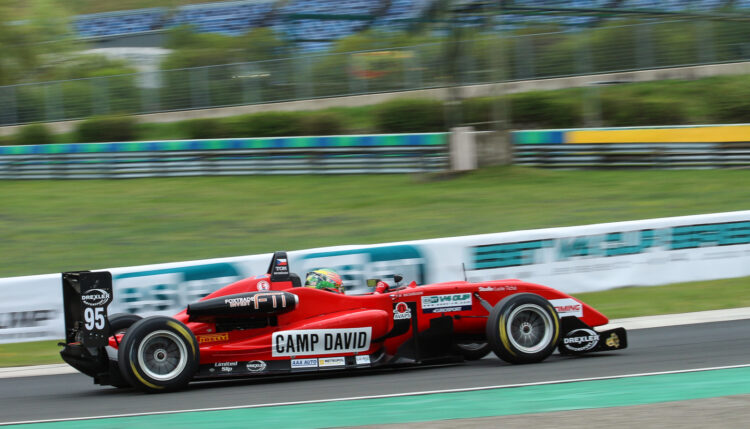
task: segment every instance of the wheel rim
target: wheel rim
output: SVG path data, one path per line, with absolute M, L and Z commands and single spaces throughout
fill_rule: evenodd
M 145 337 L 138 348 L 138 359 L 141 364 L 140 367 L 147 376 L 155 380 L 163 381 L 170 380 L 176 377 L 183 371 L 187 364 L 187 348 L 183 340 L 173 332 L 164 330 L 152 332 Z
M 548 346 L 551 340 L 553 334 L 552 323 L 552 319 L 545 309 L 535 304 L 523 304 L 514 309 L 509 316 L 506 328 L 509 340 L 516 349 L 523 353 L 531 354 L 539 352 Z

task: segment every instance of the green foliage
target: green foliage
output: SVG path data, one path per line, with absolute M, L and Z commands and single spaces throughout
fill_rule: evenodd
M 301 125 L 301 121 L 303 114 L 299 112 L 265 112 L 241 116 L 232 121 L 232 132 L 242 137 L 269 137 L 292 136 L 302 135 L 303 131 Z
M 16 137 L 16 144 L 23 145 L 28 145 L 47 144 L 53 142 L 53 138 L 51 133 L 45 125 L 40 123 L 36 124 L 31 124 L 22 127 Z
M 602 119 L 608 126 L 638 126 L 661 125 L 677 125 L 689 123 L 683 108 L 685 101 L 661 97 L 657 95 L 649 97 L 622 96 L 616 95 L 605 95 L 602 99 Z
M 115 116 L 106 116 L 104 117 L 95 117 L 83 121 L 78 124 L 76 128 L 77 138 L 79 142 L 119 142 L 135 140 L 136 134 L 135 119 L 131 117 Z
M 582 111 L 583 96 L 579 91 L 565 91 L 531 92 L 510 95 L 510 115 L 513 128 L 546 128 L 580 126 L 582 122 Z
M 273 59 L 284 55 L 284 44 L 270 28 L 256 28 L 241 36 L 230 36 L 212 33 L 196 33 L 190 26 L 182 26 L 168 30 L 166 47 L 174 51 L 160 64 L 163 70 L 225 64 L 231 64 L 252 61 L 260 61 Z
M 180 121 L 180 125 L 185 129 L 185 132 L 190 139 L 207 139 L 229 137 L 230 135 L 225 124 L 225 121 L 215 118 L 203 118 L 184 121 Z
M 301 134 L 311 136 L 338 135 L 344 133 L 344 128 L 345 118 L 338 114 L 331 112 L 311 112 L 302 116 L 300 120 Z
M 401 99 L 382 103 L 375 112 L 375 127 L 379 132 L 388 133 L 425 132 L 444 131 L 446 127 L 444 108 L 441 101 L 422 99 Z
M 746 123 L 750 122 L 750 86 L 746 81 L 739 79 L 718 78 L 712 80 L 713 86 L 705 93 L 705 97 L 714 121 L 720 123 Z

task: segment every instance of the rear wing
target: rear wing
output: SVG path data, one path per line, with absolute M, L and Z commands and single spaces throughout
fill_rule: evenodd
M 113 293 L 111 273 L 104 271 L 94 272 L 88 271 L 62 272 L 63 304 L 64 308 L 66 343 L 80 343 L 86 347 L 102 347 L 107 345 L 110 334 L 110 328 L 107 316 L 107 307 L 112 301 Z

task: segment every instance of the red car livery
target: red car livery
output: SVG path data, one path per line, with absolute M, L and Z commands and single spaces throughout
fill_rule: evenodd
M 61 353 L 65 361 L 100 384 L 121 387 L 132 386 L 147 392 L 164 392 L 182 388 L 192 381 L 221 378 L 303 373 L 312 371 L 343 370 L 478 359 L 492 352 L 505 361 L 518 364 L 542 361 L 556 349 L 565 354 L 577 354 L 626 348 L 626 331 L 621 328 L 601 332 L 593 329 L 608 323 L 607 318 L 591 307 L 564 293 L 548 287 L 512 279 L 474 283 L 458 281 L 419 286 L 414 283 L 402 286 L 400 276 L 395 276 L 397 285 L 389 286 L 376 278 L 371 281 L 377 292 L 352 296 L 301 286 L 299 278 L 290 272 L 286 252 L 275 252 L 266 274 L 238 281 L 212 293 L 172 317 L 154 316 L 144 318 L 131 314 L 107 315 L 107 308 L 112 299 L 112 282 L 110 272 L 69 272 L 62 275 L 67 340 Z

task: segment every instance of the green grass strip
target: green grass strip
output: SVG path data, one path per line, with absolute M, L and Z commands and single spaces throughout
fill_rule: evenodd
M 730 369 L 544 385 L 463 392 L 430 394 L 402 397 L 353 400 L 337 402 L 266 407 L 115 418 L 68 422 L 45 423 L 32 425 L 36 427 L 62 429 L 111 428 L 149 428 L 198 426 L 204 428 L 248 427 L 251 422 L 253 427 L 296 428 L 310 428 L 352 426 L 372 424 L 390 424 L 511 415 L 570 410 L 626 406 L 707 398 L 750 393 L 750 368 Z

